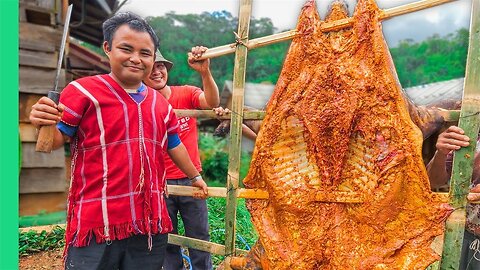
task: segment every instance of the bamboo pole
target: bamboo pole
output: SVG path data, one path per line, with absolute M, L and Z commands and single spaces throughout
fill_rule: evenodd
M 215 243 L 198 239 L 187 237 L 175 234 L 168 234 L 168 243 L 171 244 L 191 248 L 210 253 L 225 256 L 225 246 L 220 244 Z M 236 253 L 242 255 L 247 255 L 248 251 L 240 249 L 236 249 Z
M 248 51 L 245 45 L 248 41 L 250 19 L 252 8 L 252 0 L 239 0 L 239 13 L 238 34 L 239 40 L 237 40 L 238 45 L 235 49 L 235 56 L 233 80 L 232 107 L 233 115 L 231 119 L 230 139 L 229 160 L 227 180 L 227 190 L 225 224 L 225 255 L 227 258 L 225 261 L 225 269 L 230 270 L 230 256 L 235 255 L 235 242 L 236 214 L 237 204 L 236 191 L 238 188 L 240 175 L 239 174 L 240 165 L 242 130 L 242 119 L 241 114 L 244 110 L 244 95 L 245 79 L 247 55 Z
M 187 117 L 185 116 L 200 118 L 214 118 L 222 120 L 231 118 L 232 113 L 229 112 L 224 114 L 223 116 L 218 116 L 211 110 L 187 110 L 175 109 L 175 114 L 179 117 Z M 244 120 L 254 120 L 263 119 L 265 115 L 265 111 L 244 111 L 242 116 L 240 117 Z
M 315 193 L 315 200 L 320 202 L 337 203 L 364 203 L 363 193 L 351 192 L 329 191 L 328 192 L 320 191 L 311 191 Z M 262 189 L 252 189 L 238 188 L 236 191 L 236 198 L 253 199 L 269 199 L 269 195 L 267 191 Z M 199 188 L 187 186 L 167 185 L 168 193 L 169 195 L 186 196 L 193 196 L 195 192 L 200 192 Z M 223 187 L 208 187 L 208 197 L 214 197 L 227 198 L 227 189 Z M 443 202 L 448 202 L 448 193 L 435 193 Z
M 231 113 L 226 113 L 222 116 L 217 116 L 213 111 L 209 110 L 187 110 L 175 109 L 174 111 L 178 117 L 187 117 L 185 116 L 200 118 L 216 118 L 221 120 L 230 119 L 231 117 Z M 449 122 L 454 121 L 458 121 L 460 113 L 460 110 L 443 110 L 429 109 L 433 113 L 439 113 L 443 117 L 445 121 Z M 242 118 L 244 120 L 262 120 L 265 116 L 265 111 L 244 111 Z
M 444 246 L 442 255 L 441 270 L 454 269 L 459 269 L 461 252 L 463 241 L 467 199 L 466 196 L 469 191 L 472 176 L 474 159 L 477 139 L 480 126 L 480 18 L 480 0 L 472 0 L 469 46 L 468 51 L 466 67 L 466 73 L 464 85 L 464 92 L 459 122 L 459 127 L 463 129 L 468 137 L 471 138 L 469 146 L 463 147 L 454 153 L 452 173 L 450 181 L 450 204 L 455 210 L 446 221 Z
M 268 192 L 264 190 L 256 189 L 250 189 L 238 188 L 236 191 L 236 198 L 255 199 L 268 199 L 269 197 Z M 200 192 L 199 188 L 187 186 L 167 185 L 168 193 L 169 195 L 186 196 L 193 196 L 194 193 Z M 214 197 L 227 198 L 227 189 L 224 187 L 208 187 L 208 197 Z
M 380 15 L 380 20 L 385 20 L 397 16 L 421 10 L 435 6 L 455 1 L 458 0 L 422 0 L 382 11 Z M 275 43 L 288 40 L 294 38 L 297 34 L 296 29 L 283 32 L 259 38 L 253 39 L 247 42 L 246 45 L 249 50 Z M 213 58 L 233 53 L 236 47 L 236 42 L 231 44 L 225 45 L 208 49 L 200 58 L 201 59 Z M 321 30 L 325 32 L 332 31 L 337 31 L 344 28 L 351 27 L 353 22 L 352 17 L 331 22 L 322 24 Z

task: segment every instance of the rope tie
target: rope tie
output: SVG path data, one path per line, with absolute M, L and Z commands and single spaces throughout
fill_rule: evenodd
M 480 114 L 480 112 L 475 112 L 477 113 L 474 113 L 466 115 L 459 117 L 460 118 L 464 118 L 476 116 Z
M 248 46 L 243 42 L 241 37 L 234 31 L 233 32 L 235 36 L 235 43 L 230 45 L 231 48 L 235 47 L 239 45 L 242 45 L 246 47 Z

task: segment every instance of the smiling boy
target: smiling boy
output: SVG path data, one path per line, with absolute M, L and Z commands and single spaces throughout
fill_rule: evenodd
M 110 62 L 111 74 L 86 77 L 72 82 L 62 92 L 58 106 L 46 97 L 41 98 L 32 108 L 30 119 L 35 126 L 57 124 L 53 148 L 61 147 L 67 136 L 71 138 L 72 158 L 72 173 L 68 202 L 65 252 L 66 256 L 65 269 L 162 269 L 168 232 L 173 229 L 166 207 L 164 196 L 166 191 L 165 166 L 162 156 L 167 152 L 191 178 L 198 174 L 178 136 L 178 122 L 172 108 L 162 96 L 141 82 L 151 72 L 159 39 L 147 22 L 135 14 L 126 12 L 115 15 L 103 23 L 104 41 L 103 48 Z M 196 186 L 202 188 L 203 194 L 207 193 L 206 184 L 198 182 Z

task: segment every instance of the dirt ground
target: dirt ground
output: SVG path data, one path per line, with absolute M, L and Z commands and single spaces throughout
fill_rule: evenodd
M 19 257 L 19 270 L 42 270 L 46 269 L 51 270 L 63 270 L 63 264 L 62 257 L 63 249 L 40 252 L 30 255 Z

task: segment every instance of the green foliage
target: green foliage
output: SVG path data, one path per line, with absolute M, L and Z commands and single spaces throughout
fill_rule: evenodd
M 152 17 L 146 18 L 160 37 L 160 47 L 164 56 L 176 64 L 169 74 L 169 85 L 188 84 L 201 86 L 201 78 L 187 65 L 187 53 L 194 45 L 203 45 L 209 47 L 216 47 L 236 42 L 233 32 L 237 31 L 237 23 L 238 19 L 225 10 L 220 12 L 182 15 L 171 12 L 161 17 Z M 445 80 L 464 76 L 468 43 L 468 29 L 460 29 L 455 33 L 442 37 L 437 34 L 421 42 L 416 43 L 411 40 L 404 40 L 395 48 L 391 48 L 391 52 L 401 84 L 405 87 Z M 275 84 L 278 78 L 290 41 L 286 41 L 249 51 L 247 59 L 246 81 L 258 83 L 267 82 Z M 233 80 L 234 54 L 211 59 L 211 68 L 213 76 L 221 88 L 225 80 Z M 266 18 L 257 19 L 253 18 L 250 23 L 249 39 L 273 34 L 276 30 L 270 19 Z
M 228 155 L 226 152 L 228 149 L 225 139 L 216 137 L 215 138 L 212 134 L 206 133 L 200 135 L 199 141 L 200 159 L 201 157 L 202 167 L 203 171 L 202 174 L 209 184 L 212 182 L 218 182 L 220 186 L 225 186 L 228 167 Z
M 210 186 L 225 186 L 226 184 L 228 169 L 228 139 L 215 137 L 211 133 L 200 134 L 199 143 L 200 155 L 202 163 L 202 167 L 203 171 L 202 174 Z M 251 157 L 247 152 L 242 152 L 240 164 L 240 180 L 242 180 L 246 175 L 248 171 L 251 159 Z
M 175 66 L 169 73 L 169 85 L 189 84 L 201 86 L 201 78 L 187 65 L 187 54 L 193 46 L 198 45 L 209 47 L 215 47 L 235 43 L 235 33 L 237 29 L 238 19 L 225 10 L 211 13 L 180 15 L 172 12 L 160 17 L 152 17 L 146 18 L 160 37 L 160 49 L 166 58 L 174 62 Z M 283 42 L 278 44 L 269 45 L 268 48 L 258 49 L 249 54 L 248 61 L 247 80 L 251 82 L 265 82 L 276 83 L 289 42 Z M 216 81 L 221 88 L 224 81 L 233 79 L 234 54 L 219 57 L 211 60 L 211 70 Z M 253 18 L 250 23 L 250 39 L 273 34 L 276 30 L 269 18 L 263 18 L 257 19 Z
M 468 47 L 468 38 L 469 34 L 467 29 L 460 29 L 454 34 L 450 34 L 444 37 L 440 37 L 438 33 L 419 43 L 415 43 L 411 40 L 405 40 L 401 42 L 398 47 L 390 49 L 395 64 L 399 79 L 403 87 L 407 87 L 440 81 L 463 77 L 465 73 L 466 59 Z
M 63 248 L 65 244 L 64 238 L 65 230 L 61 227 L 55 226 L 52 231 L 48 233 L 45 231 L 38 233 L 32 230 L 27 232 L 19 232 L 19 255 L 21 256 L 41 251 L 51 250 L 59 248 Z
M 245 199 L 237 199 L 236 232 L 236 248 L 247 250 L 258 240 L 258 236 L 251 222 L 250 215 L 245 204 Z M 226 201 L 224 198 L 209 198 L 207 201 L 209 212 L 209 221 L 211 238 L 211 242 L 221 244 L 225 244 L 225 223 Z M 216 255 L 212 255 L 213 264 L 217 265 L 224 259 L 223 256 Z

